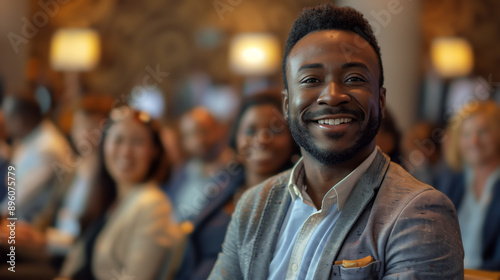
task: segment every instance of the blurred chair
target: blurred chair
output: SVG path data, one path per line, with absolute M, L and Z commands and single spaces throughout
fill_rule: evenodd
M 500 272 L 496 272 L 481 270 L 469 269 L 465 269 L 464 272 L 464 279 L 467 280 L 500 280 Z

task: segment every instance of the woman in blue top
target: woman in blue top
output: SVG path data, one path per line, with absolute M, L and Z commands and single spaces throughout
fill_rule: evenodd
M 436 187 L 449 196 L 455 205 L 460 223 L 465 254 L 464 264 L 466 268 L 473 269 L 500 270 L 500 109 L 497 104 L 491 101 L 485 102 L 475 102 L 465 105 L 452 119 L 448 127 L 448 143 L 445 143 L 447 163 L 457 172 L 453 174 L 445 174 Z

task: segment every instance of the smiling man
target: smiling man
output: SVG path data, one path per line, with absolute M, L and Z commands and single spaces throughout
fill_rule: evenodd
M 292 27 L 287 42 L 283 61 L 284 91 L 284 111 L 294 139 L 301 148 L 303 156 L 291 170 L 273 177 L 247 192 L 240 200 L 228 230 L 223 247 L 210 279 L 463 279 L 463 250 L 455 208 L 443 194 L 413 178 L 398 165 L 391 162 L 375 145 L 375 137 L 384 114 L 386 94 L 379 46 L 370 26 L 360 13 L 351 8 L 339 8 L 327 3 L 303 11 Z

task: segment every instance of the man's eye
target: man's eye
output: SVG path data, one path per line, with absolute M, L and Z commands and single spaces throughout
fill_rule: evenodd
M 302 83 L 316 83 L 320 82 L 318 79 L 314 78 L 307 78 L 303 80 L 302 79 Z
M 365 80 L 359 77 L 350 77 L 345 81 L 348 82 L 364 82 Z

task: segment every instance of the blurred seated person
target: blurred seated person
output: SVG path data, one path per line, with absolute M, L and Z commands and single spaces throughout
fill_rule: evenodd
M 187 155 L 188 159 L 186 163 L 176 169 L 171 180 L 166 184 L 165 189 L 173 204 L 175 215 L 178 221 L 193 221 L 205 207 L 209 199 L 208 188 L 210 188 L 211 180 L 217 173 L 226 168 L 228 163 L 234 158 L 234 154 L 228 146 L 225 140 L 225 135 L 223 127 L 207 109 L 202 107 L 197 107 L 183 115 L 179 123 L 180 129 L 182 147 Z M 223 189 L 227 186 L 220 183 L 219 188 Z
M 7 142 L 7 135 L 5 131 L 5 125 L 3 113 L 0 109 L 0 173 L 1 171 L 0 178 L 0 202 L 4 200 L 7 194 L 8 190 L 7 186 L 8 168 L 10 164 L 10 147 Z
M 437 125 L 425 121 L 421 121 L 416 124 L 404 135 L 402 143 L 405 167 L 409 173 L 417 179 L 433 186 L 437 186 L 439 178 L 441 174 L 447 172 L 448 168 L 441 151 L 441 145 L 443 138 L 444 130 Z
M 73 146 L 78 154 L 74 165 L 67 169 L 64 175 L 70 177 L 66 185 L 61 185 L 61 187 L 53 192 L 49 201 L 43 210 L 34 220 L 34 225 L 36 229 L 46 233 L 49 250 L 52 254 L 60 255 L 64 255 L 80 232 L 80 225 L 79 220 L 87 203 L 92 179 L 95 178 L 99 159 L 98 147 L 107 118 L 112 106 L 112 98 L 108 96 L 100 94 L 86 94 L 74 105 L 71 130 L 71 138 Z
M 386 109 L 385 113 L 385 117 L 381 120 L 380 128 L 376 136 L 376 144 L 381 150 L 383 152 L 389 156 L 391 161 L 402 165 L 401 158 L 400 144 L 401 140 L 401 134 L 393 117 L 391 113 Z
M 20 220 L 31 222 L 46 204 L 52 191 L 58 185 L 66 179 L 59 175 L 61 166 L 68 166 L 68 161 L 72 156 L 72 151 L 66 138 L 50 120 L 44 118 L 38 104 L 32 96 L 28 94 L 7 96 L 3 101 L 2 108 L 5 119 L 5 127 L 13 145 L 11 162 L 15 168 L 16 186 L 16 217 Z M 4 199 L 1 211 L 2 215 L 6 215 L 6 199 Z
M 179 163 L 183 161 L 183 152 L 179 149 L 180 145 L 179 133 L 178 129 L 175 124 L 176 123 L 171 123 L 163 122 L 161 126 L 160 133 L 161 140 L 167 154 L 169 162 L 175 163 Z
M 293 140 L 286 122 L 282 113 L 282 104 L 280 91 L 269 89 L 254 94 L 244 100 L 234 128 L 231 146 L 237 151 L 238 162 L 232 161 L 219 177 L 213 179 L 213 186 L 220 182 L 228 182 L 228 187 L 220 191 L 216 191 L 206 207 L 193 222 L 194 230 L 189 237 L 189 246 L 183 261 L 182 269 L 176 279 L 207 279 L 210 272 L 220 252 L 224 237 L 237 201 L 244 191 L 251 187 L 260 183 L 270 177 L 292 167 L 294 163 L 299 157 L 300 150 Z
M 111 98 L 107 98 L 100 95 L 83 96 L 74 109 L 73 122 L 71 137 L 78 154 L 73 165 L 65 167 L 59 175 L 68 179 L 59 184 L 53 186 L 50 191 L 50 197 L 41 212 L 35 215 L 31 224 L 25 223 L 18 224 L 16 230 L 20 232 L 18 238 L 20 247 L 17 256 L 24 260 L 23 266 L 36 267 L 50 261 L 57 271 L 67 252 L 80 232 L 79 220 L 86 204 L 91 183 L 90 181 L 95 177 L 96 166 L 98 165 L 98 145 L 112 102 Z M 24 278 L 33 278 L 34 276 L 23 275 Z
M 139 112 L 124 106 L 112 110 L 109 121 L 101 139 L 100 150 L 100 168 L 82 218 L 82 235 L 70 252 L 63 266 L 61 275 L 70 279 L 123 279 L 127 277 L 144 280 L 157 279 L 164 279 L 174 273 L 178 251 L 183 239 L 179 228 L 173 219 L 173 213 L 169 200 L 159 188 L 158 183 L 165 174 L 166 164 L 164 151 L 159 136 L 159 125 L 144 112 Z
M 461 229 L 465 257 L 464 262 L 465 268 L 472 269 L 495 270 L 500 272 L 500 109 L 498 105 L 491 101 L 481 103 L 476 102 L 465 105 L 451 120 L 447 128 L 448 138 L 446 144 L 446 157 L 448 164 L 458 173 L 454 174 L 443 174 L 443 178 L 437 188 L 450 197 L 456 208 Z

